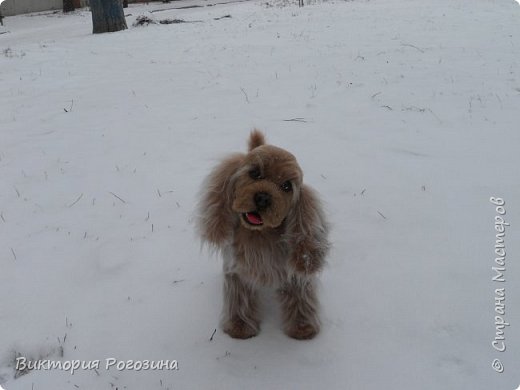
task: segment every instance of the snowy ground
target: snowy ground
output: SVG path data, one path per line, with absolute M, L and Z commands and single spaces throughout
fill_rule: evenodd
M 141 27 L 114 34 L 92 35 L 90 13 L 6 17 L 0 38 L 0 382 L 6 389 L 516 389 L 520 382 L 520 152 L 520 7 L 514 0 L 357 0 L 304 7 L 249 2 L 152 13 L 155 18 L 181 18 L 194 23 Z M 264 129 L 270 141 L 295 153 L 304 170 L 306 181 L 322 193 L 332 224 L 334 249 L 322 277 L 323 329 L 319 337 L 309 342 L 292 341 L 281 332 L 275 303 L 267 296 L 262 334 L 248 341 L 234 341 L 217 329 L 221 300 L 220 261 L 201 250 L 192 225 L 198 186 L 216 160 L 229 152 L 244 150 L 247 133 L 254 126 Z M 102 361 L 99 370 L 60 371 L 34 371 L 13 379 L 15 355 L 58 361 Z M 496 207 L 488 200 L 495 195 L 506 201 L 505 282 L 493 281 Z M 178 359 L 178 370 L 146 371 L 104 369 L 106 358 L 142 360 Z M 505 353 L 494 350 L 496 288 L 505 290 Z M 184 3 L 152 4 L 129 7 L 128 23 L 148 11 Z M 496 373 L 490 365 L 495 358 L 503 362 L 504 373 Z

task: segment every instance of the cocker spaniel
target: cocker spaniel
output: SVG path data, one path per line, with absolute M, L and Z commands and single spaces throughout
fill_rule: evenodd
M 287 335 L 296 339 L 311 339 L 319 332 L 320 326 L 316 288 L 317 275 L 324 265 L 329 246 L 327 223 L 316 193 L 302 182 L 302 171 L 293 155 L 287 151 L 265 143 L 263 134 L 255 129 L 249 137 L 249 152 L 245 154 L 234 154 L 223 160 L 204 181 L 199 206 L 198 229 L 203 240 L 221 252 L 224 260 L 224 305 L 222 317 L 222 329 L 233 338 L 246 339 L 257 335 L 260 329 L 260 316 L 258 298 L 258 286 L 270 286 L 275 288 L 281 305 L 284 330 Z

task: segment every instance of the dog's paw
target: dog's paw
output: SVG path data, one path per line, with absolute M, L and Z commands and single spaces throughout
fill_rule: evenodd
M 248 324 L 244 321 L 238 318 L 229 320 L 225 323 L 223 327 L 223 331 L 233 338 L 242 339 L 247 339 L 256 336 L 259 332 L 258 327 L 255 328 Z
M 303 321 L 300 321 L 293 324 L 287 328 L 286 333 L 289 337 L 299 340 L 308 340 L 314 338 L 319 332 L 319 326 Z

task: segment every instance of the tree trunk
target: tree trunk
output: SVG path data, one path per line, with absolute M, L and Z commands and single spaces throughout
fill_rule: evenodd
M 93 28 L 93 32 L 94 34 L 98 33 L 113 32 L 127 29 L 127 24 L 125 19 L 121 0 L 90 0 L 90 6 L 92 14 Z
M 71 12 L 75 10 L 74 1 L 75 0 L 63 0 L 63 11 L 64 13 Z
M 128 6 L 128 0 L 123 0 L 123 8 L 127 8 Z

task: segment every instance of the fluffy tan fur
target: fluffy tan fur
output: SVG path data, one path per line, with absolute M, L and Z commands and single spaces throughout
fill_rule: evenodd
M 302 182 L 302 172 L 294 156 L 285 150 L 265 143 L 265 139 L 261 131 L 255 130 L 250 134 L 248 154 L 234 154 L 222 161 L 210 174 L 204 182 L 199 207 L 198 229 L 202 239 L 220 251 L 224 260 L 224 305 L 222 317 L 222 329 L 232 337 L 244 339 L 257 335 L 260 329 L 260 316 L 257 289 L 261 286 L 275 287 L 281 305 L 284 330 L 288 336 L 298 339 L 311 339 L 319 332 L 318 301 L 316 293 L 316 276 L 323 267 L 329 247 L 328 228 L 320 203 L 315 192 Z

